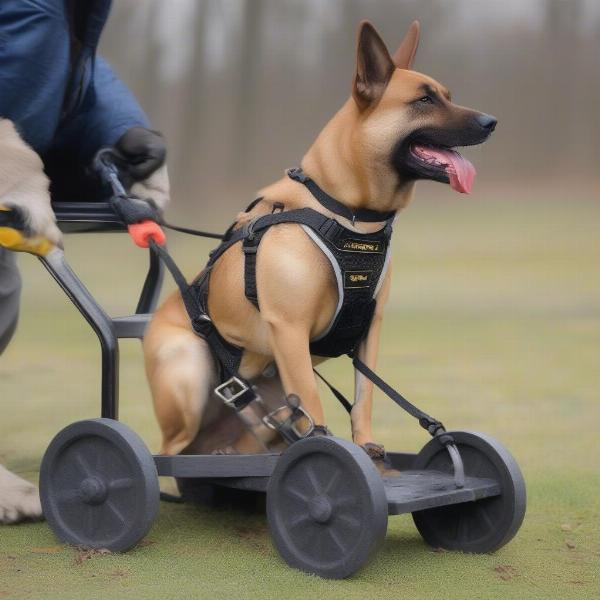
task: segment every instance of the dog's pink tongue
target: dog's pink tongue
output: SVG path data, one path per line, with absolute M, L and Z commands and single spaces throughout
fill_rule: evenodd
M 426 152 L 429 156 L 433 156 L 437 161 L 446 165 L 445 170 L 449 177 L 450 184 L 453 189 L 461 193 L 470 193 L 476 174 L 476 170 L 472 163 L 458 152 L 453 150 L 431 147 L 427 147 Z

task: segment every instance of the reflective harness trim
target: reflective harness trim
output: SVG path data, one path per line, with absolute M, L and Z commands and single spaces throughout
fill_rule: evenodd
M 320 249 L 330 262 L 336 279 L 338 295 L 338 300 L 335 312 L 328 326 L 323 333 L 312 341 L 318 341 L 326 337 L 332 329 L 341 310 L 344 300 L 343 274 L 338 263 L 333 255 L 324 242 L 310 228 L 305 225 L 300 225 L 305 232 Z

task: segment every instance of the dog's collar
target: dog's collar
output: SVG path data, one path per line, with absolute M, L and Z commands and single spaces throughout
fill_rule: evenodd
M 305 185 L 318 202 L 327 209 L 336 214 L 344 217 L 351 221 L 353 224 L 357 221 L 368 222 L 375 222 L 390 221 L 395 217 L 396 211 L 389 211 L 385 212 L 362 208 L 354 210 L 351 209 L 328 194 L 323 190 L 299 168 L 292 168 L 287 170 L 287 175 L 292 179 Z

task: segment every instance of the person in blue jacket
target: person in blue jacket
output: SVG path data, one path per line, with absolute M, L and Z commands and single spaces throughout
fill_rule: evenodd
M 166 152 L 163 135 L 150 129 L 149 121 L 133 95 L 96 51 L 100 36 L 109 14 L 112 0 L 0 0 L 0 216 L 14 210 L 25 225 L 25 232 L 15 232 L 0 223 L 0 354 L 5 349 L 16 328 L 21 284 L 13 250 L 30 250 L 40 243 L 61 244 L 61 234 L 56 225 L 50 202 L 51 197 L 79 201 L 96 199 L 98 187 L 89 165 L 100 148 L 113 147 L 123 159 L 121 178 L 136 196 L 148 201 L 160 212 L 164 209 L 169 197 L 169 185 L 165 162 Z M 37 489 L 0 466 L 0 522 L 15 522 L 24 517 L 38 517 L 41 513 Z

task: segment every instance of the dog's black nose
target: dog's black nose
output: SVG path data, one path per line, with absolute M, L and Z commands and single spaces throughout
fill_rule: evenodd
M 475 117 L 476 122 L 482 127 L 487 130 L 491 133 L 495 128 L 497 124 L 497 119 L 491 115 L 483 113 L 481 113 Z

